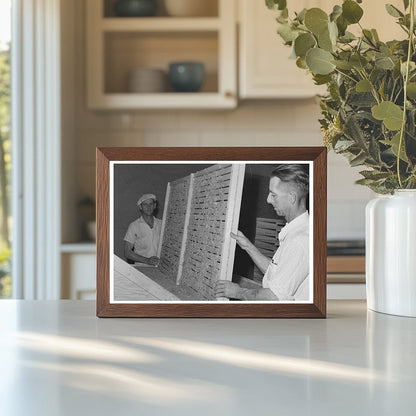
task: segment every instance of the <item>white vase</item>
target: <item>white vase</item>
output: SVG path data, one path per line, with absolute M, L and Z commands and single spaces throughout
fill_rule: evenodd
M 369 309 L 379 312 L 396 315 L 416 317 L 416 190 L 397 190 L 392 196 L 380 196 L 367 204 L 366 211 L 366 275 L 367 305 Z

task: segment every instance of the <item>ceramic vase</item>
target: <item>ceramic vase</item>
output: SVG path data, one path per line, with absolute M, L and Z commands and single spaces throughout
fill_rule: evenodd
M 156 0 L 118 0 L 114 5 L 115 15 L 121 17 L 145 17 L 154 16 L 157 11 L 157 4 Z
M 416 190 L 396 190 L 394 195 L 380 196 L 367 204 L 366 211 L 366 277 L 367 305 L 369 309 L 379 312 L 396 315 L 416 317 Z
M 204 82 L 205 78 L 205 69 L 204 64 L 200 62 L 195 62 L 185 61 L 183 62 L 175 62 L 169 64 L 169 68 L 168 75 L 173 89 L 178 92 L 196 92 L 200 90 Z

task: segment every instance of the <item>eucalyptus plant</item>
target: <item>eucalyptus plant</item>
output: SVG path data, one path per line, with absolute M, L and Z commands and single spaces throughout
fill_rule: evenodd
M 335 5 L 329 14 L 319 8 L 304 9 L 290 17 L 286 0 L 266 0 L 266 5 L 271 9 L 278 10 L 278 33 L 287 45 L 291 47 L 297 66 L 310 72 L 316 84 L 327 86 L 327 95 L 319 97 L 323 117 L 320 121 L 326 147 L 347 157 L 351 166 L 366 166 L 365 170 L 361 171 L 362 178 L 357 183 L 368 186 L 377 193 L 386 194 L 400 188 L 416 189 L 416 72 L 414 38 L 415 33 L 414 12 L 414 0 L 403 0 L 403 7 L 400 9 L 390 4 L 383 6 L 404 32 L 404 39 L 382 42 L 375 29 L 362 28 L 360 21 L 364 13 L 361 6 L 362 0 L 345 0 L 339 5 Z M 357 26 L 356 36 L 349 29 L 353 25 Z

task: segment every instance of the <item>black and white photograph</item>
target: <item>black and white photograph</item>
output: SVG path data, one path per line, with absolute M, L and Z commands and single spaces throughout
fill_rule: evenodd
M 314 282 L 313 267 L 313 161 L 284 161 L 271 162 L 179 161 L 110 161 L 110 257 L 110 303 L 198 303 L 203 302 L 312 303 Z

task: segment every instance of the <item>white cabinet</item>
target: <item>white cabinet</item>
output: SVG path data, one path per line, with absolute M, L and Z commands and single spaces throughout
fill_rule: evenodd
M 76 244 L 63 244 L 61 250 L 62 253 L 61 258 L 62 277 L 61 288 L 61 298 L 65 299 L 80 300 L 94 300 L 96 297 L 96 263 L 95 244 L 91 243 L 78 243 Z
M 218 2 L 218 16 L 210 17 L 170 17 L 165 15 L 135 18 L 115 17 L 103 0 L 88 0 L 86 4 L 87 10 L 87 106 L 92 109 L 213 108 L 233 108 L 237 104 L 236 31 L 236 9 L 234 0 L 210 0 Z M 179 93 L 167 90 L 159 93 L 132 93 L 128 91 L 127 84 L 128 73 L 134 69 L 145 68 L 168 70 L 169 63 L 177 61 L 198 61 L 204 64 L 206 72 L 205 82 L 200 92 L 190 93 Z
M 277 23 L 275 19 L 279 12 L 268 10 L 264 1 L 239 0 L 239 94 L 241 98 L 273 98 L 277 99 L 292 98 L 306 98 L 325 93 L 325 87 L 314 85 L 311 75 L 296 66 L 295 60 L 288 58 L 291 54 L 291 49 L 283 44 L 283 41 L 277 33 Z M 377 29 L 381 40 L 385 41 L 395 38 L 403 38 L 403 32 L 392 17 L 388 15 L 383 4 L 378 0 L 366 0 L 360 5 L 364 10 L 364 15 L 361 23 L 363 27 Z M 319 7 L 329 13 L 335 4 L 342 4 L 341 0 L 337 1 L 327 0 L 299 0 L 295 2 L 289 2 L 289 12 L 299 11 L 304 8 Z M 403 6 L 402 0 L 394 0 L 389 3 L 392 3 L 402 10 Z M 355 33 L 359 32 L 359 25 L 352 25 L 347 29 Z
M 305 98 L 314 96 L 322 92 L 322 88 L 313 85 L 312 77 L 303 70 L 297 67 L 295 61 L 289 58 L 292 50 L 284 44 L 277 32 L 277 24 L 275 19 L 277 12 L 268 10 L 264 1 L 239 0 L 239 94 L 241 98 Z M 299 0 L 294 7 L 299 10 L 305 7 L 322 7 L 323 1 Z

